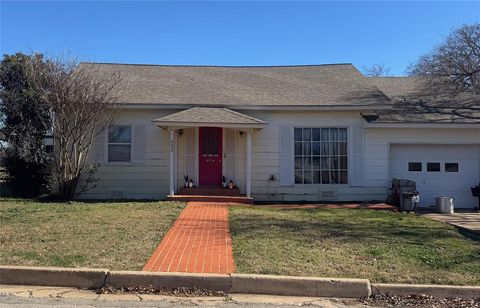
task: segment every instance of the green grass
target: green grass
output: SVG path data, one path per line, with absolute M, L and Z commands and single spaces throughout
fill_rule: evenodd
M 173 223 L 184 206 L 180 203 L 164 202 L 123 202 L 89 203 L 76 202 L 68 203 L 54 202 L 50 203 L 25 200 L 6 199 L 0 201 L 0 265 L 24 265 L 74 267 L 100 267 L 121 270 L 141 270 L 145 263 Z
M 367 278 L 376 283 L 424 283 L 441 284 L 480 285 L 480 242 L 465 237 L 452 227 L 445 224 L 414 215 L 383 211 L 338 209 L 280 209 L 247 207 L 231 207 L 230 212 L 230 229 L 233 240 L 233 247 L 237 272 L 281 275 Z

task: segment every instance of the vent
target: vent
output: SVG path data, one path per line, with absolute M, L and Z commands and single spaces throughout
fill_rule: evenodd
M 111 191 L 110 194 L 110 198 L 113 199 L 123 199 L 124 197 L 124 192 L 122 191 Z
M 338 194 L 336 190 L 323 190 L 319 191 L 319 199 L 322 200 L 337 200 L 338 198 Z

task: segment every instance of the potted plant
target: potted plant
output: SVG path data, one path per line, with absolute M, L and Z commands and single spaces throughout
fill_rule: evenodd
M 184 186 L 185 188 L 189 187 L 189 175 L 187 174 L 185 175 L 184 176 L 185 183 Z
M 480 184 L 477 185 L 473 187 L 471 187 L 471 192 L 474 197 L 480 197 Z

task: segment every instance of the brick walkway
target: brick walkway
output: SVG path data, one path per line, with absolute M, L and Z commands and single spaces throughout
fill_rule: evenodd
M 228 226 L 228 203 L 213 203 L 189 202 L 177 219 L 173 226 L 168 232 L 142 270 L 147 271 L 176 272 L 209 273 L 230 273 L 234 272 L 234 261 L 232 251 L 232 244 Z

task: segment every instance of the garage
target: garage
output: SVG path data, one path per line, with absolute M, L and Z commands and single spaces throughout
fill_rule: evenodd
M 390 151 L 390 174 L 391 178 L 405 178 L 415 181 L 421 198 L 420 205 L 421 207 L 433 205 L 437 196 L 451 196 L 455 198 L 455 208 L 468 208 L 472 209 L 478 207 L 478 199 L 471 195 L 470 187 L 477 185 L 480 181 L 480 147 L 477 145 L 422 145 L 392 144 Z

